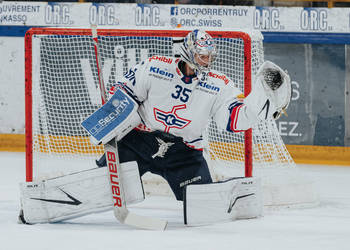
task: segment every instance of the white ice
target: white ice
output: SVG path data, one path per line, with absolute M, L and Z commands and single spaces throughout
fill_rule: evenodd
M 18 183 L 25 180 L 25 168 L 24 153 L 0 152 L 0 250 L 95 250 L 126 250 L 130 249 L 155 250 L 177 249 L 184 250 L 271 250 L 350 250 L 350 167 L 332 166 L 299 165 L 300 170 L 306 175 L 314 180 L 320 197 L 320 205 L 312 208 L 294 208 L 265 211 L 263 218 L 247 220 L 242 220 L 202 227 L 188 227 L 183 224 L 182 204 L 171 197 L 149 196 L 142 204 L 132 208 L 136 213 L 160 218 L 168 220 L 170 224 L 164 232 L 140 230 L 119 224 L 114 218 L 112 212 L 90 215 L 63 223 L 32 225 L 25 225 L 17 224 L 17 218 L 19 210 L 19 190 Z

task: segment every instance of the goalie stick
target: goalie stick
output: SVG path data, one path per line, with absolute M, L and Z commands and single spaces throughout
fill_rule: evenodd
M 110 187 L 113 200 L 113 210 L 115 217 L 122 223 L 139 228 L 155 230 L 165 230 L 167 225 L 167 221 L 154 218 L 146 217 L 134 214 L 130 212 L 126 206 L 125 199 L 125 194 L 123 188 L 123 180 L 120 169 L 119 157 L 118 152 L 116 139 L 112 139 L 111 141 L 104 145 L 104 149 L 106 156 L 109 180 Z M 97 30 L 96 26 L 92 26 L 92 34 L 97 67 L 98 73 L 99 82 L 99 86 L 101 93 L 102 104 L 106 103 L 107 99 L 103 77 L 101 67 L 101 62 L 100 58 L 98 41 Z

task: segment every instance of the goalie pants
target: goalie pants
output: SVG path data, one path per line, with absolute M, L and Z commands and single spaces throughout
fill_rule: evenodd
M 192 149 L 184 144 L 182 138 L 173 136 L 169 134 L 160 131 L 148 132 L 133 130 L 121 140 L 118 143 L 118 150 L 120 159 L 120 163 L 131 161 L 137 161 L 139 170 L 141 176 L 149 171 L 154 174 L 160 175 L 167 181 L 173 192 L 177 200 L 183 200 L 183 190 L 185 185 L 192 183 L 211 183 L 212 179 L 206 161 L 203 156 L 203 152 L 198 150 Z M 159 151 L 159 143 L 157 138 L 166 143 L 173 143 L 164 154 L 163 158 L 160 156 L 152 157 Z M 100 166 L 106 166 L 105 157 L 102 157 L 96 164 Z

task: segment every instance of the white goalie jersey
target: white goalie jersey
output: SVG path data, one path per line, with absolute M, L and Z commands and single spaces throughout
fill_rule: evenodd
M 157 130 L 163 131 L 183 138 L 185 144 L 192 148 L 199 149 L 203 148 L 203 143 L 202 134 L 206 127 L 210 118 L 214 119 L 220 129 L 234 132 L 240 130 L 244 130 L 250 128 L 255 121 L 248 120 L 244 114 L 238 116 L 244 108 L 241 91 L 235 87 L 233 82 L 225 75 L 214 70 L 193 78 L 183 75 L 179 68 L 180 59 L 171 57 L 157 56 L 153 56 L 130 69 L 118 83 L 110 89 L 110 94 L 113 94 L 116 86 L 121 87 L 140 104 L 138 112 L 139 112 L 142 122 L 138 128 L 152 131 Z

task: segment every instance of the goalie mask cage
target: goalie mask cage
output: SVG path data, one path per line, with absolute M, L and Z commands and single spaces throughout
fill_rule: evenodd
M 101 106 L 100 91 L 98 87 L 98 74 L 91 29 L 32 28 L 25 35 L 26 126 L 26 181 L 45 179 L 60 176 L 81 170 L 95 168 L 95 160 L 103 154 L 103 146 L 92 146 L 86 133 L 80 125 L 81 121 Z M 317 200 L 311 184 L 300 176 L 280 136 L 274 119 L 261 123 L 252 129 L 244 132 L 234 133 L 219 131 L 214 121 L 210 121 L 204 135 L 206 143 L 204 153 L 214 179 L 219 180 L 232 176 L 251 176 L 253 167 L 253 176 L 263 176 L 264 205 L 280 205 L 311 204 Z M 102 62 L 102 71 L 107 91 L 130 67 L 143 60 L 154 55 L 169 56 L 176 56 L 179 42 L 190 31 L 148 30 L 106 30 L 98 30 L 99 51 Z M 244 94 L 248 95 L 251 89 L 254 75 L 263 61 L 263 51 L 262 36 L 260 32 L 226 31 L 208 31 L 216 41 L 219 53 L 213 68 L 228 75 Z M 146 192 L 162 193 L 164 183 L 153 176 L 146 175 L 144 179 Z

